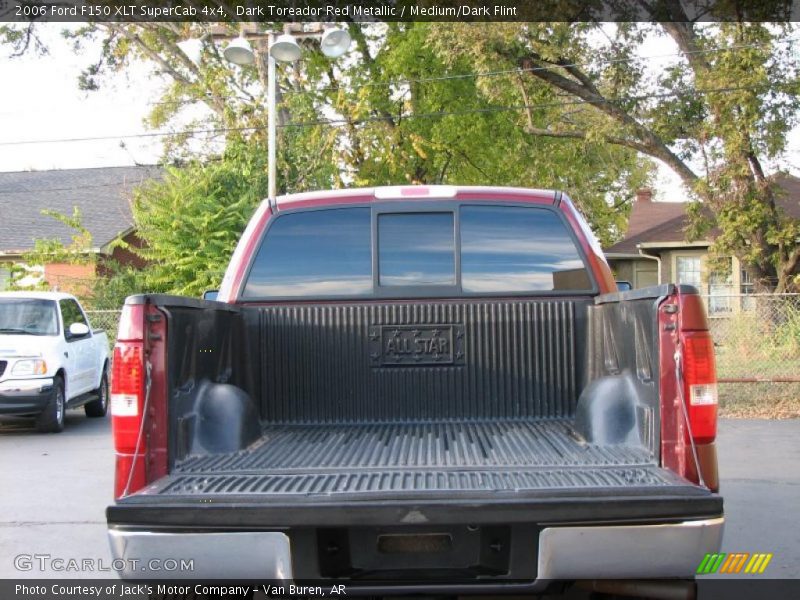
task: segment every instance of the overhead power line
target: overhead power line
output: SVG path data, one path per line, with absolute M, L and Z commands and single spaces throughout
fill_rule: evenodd
M 411 78 L 386 82 L 369 82 L 352 87 L 336 86 L 323 87 L 312 90 L 283 90 L 282 93 L 292 95 L 312 94 L 327 91 L 336 91 L 343 89 L 354 91 L 369 87 L 397 87 L 405 85 L 474 78 L 490 77 L 547 71 L 560 70 L 567 68 L 583 68 L 640 61 L 644 62 L 666 58 L 709 54 L 765 47 L 769 46 L 774 42 L 761 42 L 763 43 L 734 45 L 726 47 L 720 47 L 690 51 L 647 56 L 634 56 L 616 59 L 609 59 L 590 64 L 576 62 L 554 65 L 472 72 L 417 78 Z M 788 37 L 773 41 L 777 43 L 791 43 L 799 40 Z
M 119 140 L 212 134 L 217 134 L 266 130 L 266 126 L 244 126 L 240 127 L 223 127 L 163 132 L 165 131 L 114 135 L 8 141 L 0 142 L 0 147 L 45 144 Z M 476 114 L 517 111 L 580 105 L 593 105 L 587 100 L 566 100 L 546 103 L 503 106 L 490 106 L 482 108 L 393 115 L 396 120 L 406 120 Z M 647 94 L 614 99 L 599 99 L 598 103 L 613 104 L 623 101 L 637 101 L 655 98 L 696 94 L 726 93 L 738 91 L 753 91 L 772 88 L 766 84 L 757 86 L 734 86 L 696 90 L 681 90 L 668 92 Z M 322 119 L 318 120 L 286 123 L 279 125 L 280 128 L 301 128 L 323 126 L 357 125 L 371 122 L 386 121 L 386 116 L 375 116 L 356 119 Z
M 432 83 L 464 79 L 488 78 L 519 74 L 561 70 L 565 68 L 583 68 L 640 61 L 644 62 L 668 58 L 681 57 L 689 55 L 702 55 L 766 47 L 774 43 L 793 43 L 800 40 L 790 37 L 767 42 L 735 45 L 647 56 L 634 56 L 616 59 L 609 59 L 590 64 L 575 62 L 556 65 L 469 72 L 427 77 L 401 79 L 383 82 L 368 82 L 353 86 L 327 86 L 318 88 L 301 90 L 287 89 L 281 90 L 281 94 L 294 96 L 313 95 L 329 91 L 338 91 L 343 89 L 352 92 L 371 87 L 398 87 L 406 85 Z M 176 100 L 159 100 L 142 103 L 146 106 L 179 106 L 196 104 L 211 99 L 228 99 L 216 94 L 206 94 L 205 98 L 199 98 Z M 0 115 L 13 115 L 13 112 L 0 112 Z M 139 104 L 125 103 L 132 106 Z M 247 99 L 236 98 L 243 101 Z

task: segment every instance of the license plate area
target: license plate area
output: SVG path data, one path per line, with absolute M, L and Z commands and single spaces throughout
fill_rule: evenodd
M 394 527 L 339 529 L 318 529 L 317 534 L 318 557 L 321 577 L 348 577 L 352 579 L 369 579 L 396 578 L 406 580 L 426 580 L 444 578 L 474 579 L 483 576 L 500 576 L 508 573 L 511 542 L 510 526 L 463 526 L 399 528 Z

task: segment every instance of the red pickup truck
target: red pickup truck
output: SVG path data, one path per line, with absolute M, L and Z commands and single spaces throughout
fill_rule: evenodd
M 264 203 L 253 217 L 233 255 L 216 302 L 157 294 L 127 298 L 114 351 L 111 402 L 116 458 L 116 502 L 107 509 L 110 543 L 116 559 L 191 559 L 194 570 L 169 577 L 323 581 L 372 594 L 430 591 L 440 594 L 535 592 L 566 580 L 647 578 L 690 580 L 704 555 L 719 550 L 724 520 L 717 479 L 715 446 L 717 398 L 713 347 L 700 298 L 692 287 L 670 285 L 620 292 L 592 233 L 566 194 L 553 191 L 491 187 L 408 186 L 299 194 Z M 131 568 L 122 577 L 153 576 Z

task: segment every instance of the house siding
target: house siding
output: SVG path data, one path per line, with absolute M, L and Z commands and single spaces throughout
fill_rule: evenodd
M 629 281 L 635 288 L 634 275 L 634 270 L 633 261 L 616 260 L 612 261 L 610 265 L 614 274 L 615 280 L 620 281 Z
M 72 293 L 79 296 L 84 295 L 90 288 L 91 282 L 95 277 L 95 269 L 93 264 L 81 264 L 49 263 L 44 266 L 44 279 L 51 289 Z
M 661 276 L 659 281 L 658 274 L 658 264 L 655 260 L 645 259 L 613 259 L 609 261 L 617 280 L 630 281 L 634 288 L 640 288 L 659 283 L 677 283 L 677 261 L 679 257 L 701 257 L 701 293 L 706 294 L 710 293 L 709 282 L 709 272 L 707 266 L 708 253 L 707 248 L 687 247 L 660 251 L 661 265 Z M 731 277 L 728 285 L 730 294 L 741 294 L 741 263 L 737 258 L 731 257 Z M 650 250 L 655 256 L 657 251 Z
M 121 240 L 126 247 L 116 246 L 112 249 L 111 254 L 107 256 L 100 256 L 97 272 L 99 276 L 108 276 L 113 274 L 113 270 L 107 264 L 108 259 L 121 266 L 130 266 L 140 270 L 147 266 L 147 261 L 134 251 L 143 247 L 146 244 L 137 236 L 135 232 L 129 232 Z

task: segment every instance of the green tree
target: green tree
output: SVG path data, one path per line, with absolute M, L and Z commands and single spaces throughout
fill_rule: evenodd
M 34 284 L 23 283 L 25 279 L 29 279 L 33 274 L 30 268 L 37 267 L 50 263 L 60 263 L 90 265 L 96 266 L 97 258 L 92 249 L 92 234 L 83 226 L 81 213 L 78 206 L 74 206 L 72 215 L 65 215 L 58 212 L 46 209 L 41 211 L 43 215 L 54 219 L 72 231 L 71 240 L 68 244 L 64 244 L 60 238 L 40 239 L 34 239 L 34 248 L 22 255 L 22 261 L 14 265 L 11 271 L 10 278 L 11 287 L 18 290 L 47 289 L 48 285 L 45 281 L 41 280 Z
M 565 140 L 529 135 L 519 125 L 521 119 L 540 118 L 547 119 L 554 115 L 547 105 L 556 99 L 549 90 L 535 90 L 515 69 L 480 78 L 474 75 L 490 69 L 473 55 L 442 55 L 430 41 L 435 39 L 443 25 L 431 23 L 388 24 L 384 30 L 373 31 L 355 25 L 351 26 L 359 61 L 340 73 L 329 69 L 320 92 L 322 106 L 333 106 L 344 123 L 344 169 L 355 185 L 384 185 L 402 183 L 443 183 L 500 185 L 568 189 L 603 242 L 611 242 L 623 231 L 633 190 L 647 182 L 652 165 L 628 148 L 610 146 L 602 140 Z M 535 103 L 545 105 L 535 113 L 525 114 L 518 107 Z M 500 26 L 483 24 L 490 29 Z
M 163 181 L 149 182 L 135 191 L 133 213 L 138 235 L 145 243 L 144 248 L 135 251 L 150 262 L 144 272 L 144 279 L 147 290 L 199 296 L 204 290 L 218 288 L 230 257 L 241 233 L 266 192 L 266 174 L 263 167 L 266 153 L 263 148 L 232 143 L 219 160 L 203 163 L 191 163 L 181 168 L 169 167 Z
M 692 225 L 686 235 L 695 239 L 715 227 L 719 232 L 711 249 L 718 255 L 735 255 L 749 267 L 763 288 L 784 291 L 800 286 L 800 223 L 782 211 L 776 199 L 779 192 L 766 166 L 780 158 L 787 148 L 787 135 L 798 122 L 800 71 L 790 25 L 729 22 L 703 25 L 693 24 L 678 1 L 656 3 L 673 21 L 659 24 L 545 23 L 511 23 L 488 27 L 459 23 L 441 25 L 427 41 L 443 60 L 453 64 L 467 58 L 485 69 L 519 69 L 537 102 L 551 93 L 563 101 L 559 111 L 530 112 L 518 121 L 518 128 L 527 135 L 582 142 L 594 139 L 615 147 L 627 148 L 663 162 L 675 172 L 699 201 L 691 207 Z M 679 50 L 674 62 L 654 76 L 641 57 L 643 44 L 653 35 L 670 36 Z M 486 86 L 484 93 L 491 97 L 499 92 Z
M 649 178 L 651 163 L 638 157 L 635 148 L 610 146 L 600 137 L 577 141 L 532 135 L 519 127 L 520 119 L 548 120 L 561 114 L 545 107 L 520 113 L 519 105 L 557 103 L 557 94 L 537 88 L 516 72 L 497 77 L 473 77 L 474 71 L 497 67 L 469 54 L 443 56 L 429 41 L 436 37 L 441 24 L 350 24 L 354 45 L 346 60 L 330 61 L 310 46 L 301 62 L 279 66 L 279 193 L 347 186 L 413 183 L 471 183 L 561 188 L 568 190 L 591 222 L 597 234 L 606 242 L 616 239 L 623 229 L 633 190 Z M 197 161 L 216 158 L 214 141 L 235 144 L 243 142 L 255 149 L 264 143 L 266 120 L 264 96 L 265 72 L 263 57 L 252 67 L 232 67 L 221 55 L 219 33 L 237 34 L 238 25 L 191 23 L 94 23 L 66 35 L 79 47 L 85 47 L 91 39 L 101 42 L 101 59 L 88 66 L 79 83 L 87 90 L 97 89 L 106 79 L 124 71 L 135 62 L 146 61 L 169 80 L 169 86 L 154 104 L 147 124 L 160 129 L 184 119 L 186 106 L 204 105 L 205 109 L 187 128 L 216 131 L 212 134 L 166 136 L 165 155 L 168 160 Z M 21 52 L 29 40 L 16 25 L 4 28 L 6 42 Z M 200 62 L 193 62 L 182 43 L 189 38 L 200 39 Z M 486 24 L 487 29 L 503 28 L 503 24 Z M 197 142 L 208 142 L 199 152 Z

